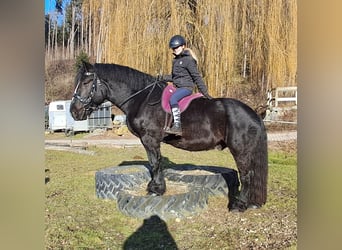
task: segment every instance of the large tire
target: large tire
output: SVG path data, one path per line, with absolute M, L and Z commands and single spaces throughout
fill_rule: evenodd
M 131 194 L 127 191 L 131 190 L 140 185 L 151 180 L 150 172 L 145 166 L 139 165 L 135 165 L 131 166 L 121 166 L 104 169 L 97 172 L 95 176 L 96 188 L 96 195 L 100 198 L 117 200 L 118 207 L 121 212 L 129 216 L 139 218 L 147 218 L 153 215 L 157 215 L 163 219 L 167 219 L 177 217 L 185 217 L 197 213 L 202 209 L 207 207 L 208 196 L 205 190 L 201 188 L 189 186 L 188 192 L 179 194 L 159 196 L 151 195 L 137 196 Z
M 145 182 L 151 181 L 151 177 L 148 168 L 142 165 L 132 165 L 130 166 L 126 166 L 112 167 L 101 170 L 96 172 L 95 176 L 96 192 L 97 197 L 107 199 L 117 199 L 117 196 L 120 191 L 125 190 L 132 189 L 136 186 L 138 186 Z
M 180 194 L 159 196 L 150 195 L 142 196 L 135 196 L 123 191 L 118 193 L 118 207 L 120 211 L 129 216 L 140 218 L 147 218 L 154 215 L 158 215 L 162 219 L 166 220 L 170 218 L 181 218 L 189 216 L 197 213 L 201 210 L 207 207 L 208 197 L 207 193 L 204 189 L 196 188 L 192 188 L 189 192 Z
M 227 197 L 229 191 L 234 192 L 238 189 L 239 185 L 239 181 L 237 171 L 233 169 L 220 167 L 208 166 L 201 166 L 183 165 L 173 167 L 165 170 L 165 177 L 172 181 L 179 181 L 187 183 L 197 187 L 199 186 L 205 188 L 209 195 L 219 195 Z M 193 170 L 201 170 L 205 174 L 197 175 L 191 174 Z M 211 172 L 207 174 L 204 172 Z M 188 171 L 190 174 L 187 174 Z
M 100 198 L 117 200 L 118 207 L 121 212 L 129 216 L 140 218 L 147 218 L 153 215 L 157 215 L 163 219 L 167 219 L 177 217 L 186 217 L 197 213 L 201 210 L 207 207 L 208 195 L 223 195 L 227 196 L 228 192 L 227 182 L 231 186 L 238 187 L 237 171 L 231 169 L 215 167 L 178 166 L 164 170 L 165 178 L 171 181 L 180 182 L 188 186 L 188 191 L 184 193 L 160 196 L 150 195 L 137 196 L 130 193 L 128 191 L 150 181 L 151 177 L 149 169 L 142 165 L 133 165 L 131 166 L 120 166 L 107 168 L 96 172 L 95 178 L 96 186 L 96 195 Z M 214 173 L 206 175 L 197 175 L 185 174 L 184 171 L 198 170 L 198 169 Z

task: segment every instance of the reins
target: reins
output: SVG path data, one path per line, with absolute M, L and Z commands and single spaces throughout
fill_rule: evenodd
M 148 85 L 144 88 L 133 94 L 127 98 L 119 104 L 117 106 L 120 108 L 127 102 L 130 100 L 134 97 L 141 93 L 152 86 L 153 86 L 153 87 L 149 93 L 147 97 L 147 100 L 153 91 L 156 85 L 160 85 L 158 84 L 158 80 L 157 78 L 154 82 Z M 159 100 L 154 103 L 149 105 L 155 105 L 155 104 L 160 102 L 160 100 Z
M 96 107 L 86 107 L 91 104 L 94 94 L 97 90 L 97 84 L 101 84 L 102 81 L 106 87 L 109 88 L 107 82 L 99 78 L 95 72 L 86 72 L 85 74 L 88 76 L 93 75 L 94 77 L 92 87 L 90 92 L 87 97 L 81 97 L 77 92 L 79 85 L 79 83 L 76 87 L 74 92 L 73 97 L 77 99 L 84 105 L 86 109 L 95 108 L 96 110 Z M 151 87 L 153 87 L 149 93 L 146 99 L 148 100 L 148 99 L 153 91 L 157 84 L 159 87 L 159 82 L 157 77 L 154 82 L 148 85 L 142 89 L 135 93 L 131 95 L 119 104 L 115 106 L 120 108 L 126 103 L 130 100 L 144 91 Z M 154 105 L 160 102 L 161 101 L 160 99 L 153 103 L 147 103 L 150 105 Z

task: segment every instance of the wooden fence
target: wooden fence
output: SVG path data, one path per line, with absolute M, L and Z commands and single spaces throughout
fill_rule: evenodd
M 282 118 L 285 112 L 291 110 L 296 110 L 297 108 L 297 88 L 298 87 L 295 86 L 291 87 L 278 87 L 268 91 L 267 94 L 267 102 L 268 108 L 266 112 L 266 116 L 263 121 L 276 122 L 293 124 L 297 123 L 296 119 L 291 121 L 286 121 L 282 120 Z
M 274 89 L 268 91 L 267 96 L 267 103 L 270 108 L 274 107 L 278 108 L 279 107 L 284 107 L 297 108 L 297 88 L 298 87 L 295 86 L 291 87 L 278 87 Z

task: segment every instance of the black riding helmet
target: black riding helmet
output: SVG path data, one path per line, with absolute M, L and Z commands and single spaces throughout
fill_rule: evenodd
M 180 35 L 176 35 L 171 38 L 169 43 L 169 47 L 173 49 L 186 44 L 186 41 L 184 37 Z

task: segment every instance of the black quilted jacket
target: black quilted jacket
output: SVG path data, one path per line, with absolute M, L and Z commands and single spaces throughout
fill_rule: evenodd
M 207 87 L 204 82 L 198 70 L 196 61 L 194 59 L 191 55 L 189 51 L 184 50 L 184 52 L 173 59 L 172 72 L 172 76 L 164 76 L 164 79 L 168 81 L 172 81 L 176 87 L 187 87 L 193 89 L 196 85 L 201 93 L 206 96 L 208 95 Z

